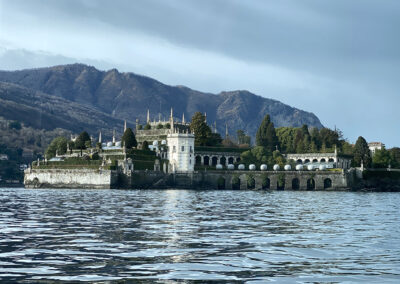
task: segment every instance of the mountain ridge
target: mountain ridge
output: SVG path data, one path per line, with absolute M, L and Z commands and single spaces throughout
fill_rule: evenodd
M 206 112 L 209 124 L 217 123 L 217 128 L 220 133 L 225 133 L 225 123 L 231 134 L 241 128 L 254 137 L 262 118 L 268 113 L 276 127 L 285 126 L 300 126 L 304 124 L 320 128 L 324 126 L 313 113 L 304 111 L 285 104 L 277 100 L 266 98 L 252 93 L 246 90 L 224 91 L 217 94 L 201 92 L 182 85 L 174 86 L 167 85 L 152 78 L 130 72 L 119 72 L 116 68 L 106 71 L 101 71 L 92 66 L 78 63 L 74 64 L 14 71 L 0 71 L 0 81 L 15 84 L 30 90 L 43 93 L 85 106 L 93 108 L 102 113 L 118 120 L 127 120 L 133 122 L 138 118 L 142 124 L 146 117 L 146 110 L 150 109 L 151 119 L 158 119 L 160 115 L 165 118 L 169 118 L 170 108 L 174 107 L 174 118 L 181 118 L 183 113 L 188 121 L 195 111 Z

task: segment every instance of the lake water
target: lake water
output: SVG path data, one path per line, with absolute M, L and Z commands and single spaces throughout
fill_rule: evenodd
M 91 281 L 140 280 L 144 283 L 172 281 L 190 283 L 209 281 L 236 283 L 261 283 L 272 281 L 279 283 L 348 283 L 357 282 L 380 283 L 400 283 L 400 193 L 304 192 L 227 191 L 157 190 L 120 191 L 116 190 L 50 190 L 0 189 L 0 281 L 20 281 L 35 282 L 47 280 Z

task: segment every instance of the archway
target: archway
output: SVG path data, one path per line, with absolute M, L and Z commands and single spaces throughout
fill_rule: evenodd
M 232 179 L 232 189 L 239 190 L 240 188 L 240 184 L 241 182 L 239 177 L 238 176 L 234 176 Z
M 302 164 L 302 160 L 300 159 L 298 159 L 297 162 L 297 164 Z
M 217 188 L 220 189 L 225 189 L 225 178 L 224 178 L 221 176 L 220 176 L 217 181 Z
M 332 163 L 334 162 L 334 159 L 332 158 L 331 157 L 328 161 Z
M 310 163 L 310 160 L 308 159 L 307 158 L 304 162 L 305 164 Z
M 254 189 L 255 187 L 255 180 L 253 176 L 251 175 L 247 175 L 247 189 Z
M 195 164 L 197 165 L 201 165 L 201 156 L 196 156 L 195 160 Z
M 315 188 L 315 180 L 312 178 L 311 178 L 307 180 L 307 189 L 310 190 L 314 190 Z
M 325 163 L 326 161 L 323 157 L 320 161 L 321 163 Z
M 226 165 L 226 158 L 225 157 L 221 157 L 220 160 L 220 164 L 224 166 Z
M 209 160 L 210 160 L 208 156 L 204 156 L 204 164 L 205 166 L 209 166 Z
M 234 158 L 233 157 L 229 157 L 228 160 L 228 164 L 233 164 L 234 162 Z
M 317 159 L 312 159 L 314 160 L 311 162 L 316 163 L 319 161 Z
M 239 156 L 236 160 L 236 162 L 240 162 L 241 160 Z
M 212 156 L 212 166 L 216 166 L 218 162 L 218 158 L 214 156 L 213 158 Z
M 294 190 L 298 190 L 300 187 L 300 182 L 298 178 L 294 178 L 292 181 L 292 189 Z
M 324 189 L 327 189 L 332 187 L 332 180 L 330 178 L 326 178 L 324 181 Z

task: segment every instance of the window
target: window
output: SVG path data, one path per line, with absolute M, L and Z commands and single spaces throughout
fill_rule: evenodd
M 181 151 L 184 152 L 184 146 L 181 146 Z
M 193 153 L 192 146 L 190 146 L 190 153 Z
M 173 152 L 176 152 L 176 146 L 174 144 L 173 148 Z
M 191 158 L 189 161 L 189 164 L 191 164 Z

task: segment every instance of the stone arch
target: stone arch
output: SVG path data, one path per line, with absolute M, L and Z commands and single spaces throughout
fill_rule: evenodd
M 232 189 L 237 190 L 241 189 L 240 188 L 240 185 L 241 181 L 239 176 L 233 176 L 232 179 L 231 183 L 232 185 Z
M 292 178 L 292 188 L 293 190 L 297 190 L 300 189 L 300 182 L 298 178 L 294 178 L 293 180 Z
M 220 159 L 220 164 L 225 166 L 226 164 L 226 159 L 223 155 Z
M 330 178 L 326 178 L 325 180 L 324 178 L 324 189 L 327 189 L 332 187 L 332 180 Z
M 321 163 L 325 163 L 326 161 L 325 157 L 324 159 L 323 157 L 320 161 Z
M 304 162 L 304 164 L 310 163 L 310 160 L 308 159 L 307 158 Z
M 204 156 L 204 165 L 209 166 L 210 164 L 210 160 L 209 156 Z
M 307 180 L 307 190 L 314 190 L 315 188 L 315 180 L 312 178 L 311 178 Z
M 218 180 L 217 181 L 217 189 L 225 189 L 226 182 L 225 184 L 225 178 L 223 176 L 219 176 Z
M 334 161 L 334 159 L 333 158 L 329 158 L 328 162 L 329 162 L 333 163 Z
M 228 160 L 228 164 L 233 164 L 234 162 L 234 158 L 233 157 L 229 157 Z
M 311 162 L 316 163 L 318 162 L 318 159 L 312 159 L 314 160 Z
M 39 187 L 40 185 L 39 179 L 36 177 L 35 177 L 32 182 L 35 188 Z
M 253 176 L 252 175 L 248 175 L 246 176 L 247 182 L 247 189 L 254 189 L 255 187 L 255 180 Z
M 195 165 L 201 165 L 201 156 L 197 155 L 195 158 Z
M 241 160 L 241 158 L 239 156 L 237 159 L 236 157 L 236 162 L 240 162 Z
M 218 157 L 214 156 L 213 156 L 211 160 L 211 162 L 212 166 L 216 166 L 218 163 Z
M 302 164 L 302 159 L 299 159 L 295 162 L 297 162 L 297 164 Z

